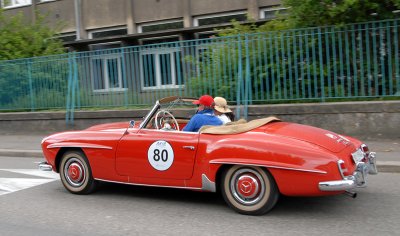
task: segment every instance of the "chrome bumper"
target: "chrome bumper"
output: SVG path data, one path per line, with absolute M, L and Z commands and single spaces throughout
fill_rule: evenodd
M 378 173 L 376 165 L 376 152 L 370 152 L 366 157 L 366 162 L 361 162 L 357 163 L 357 167 L 353 175 L 344 177 L 343 180 L 332 181 L 320 182 L 319 185 L 319 189 L 322 191 L 341 191 L 350 190 L 354 188 L 361 187 L 365 187 L 367 183 L 366 180 L 368 174 L 376 174 Z
M 52 166 L 50 165 L 46 162 L 42 162 L 38 164 L 39 170 L 44 171 L 52 171 Z

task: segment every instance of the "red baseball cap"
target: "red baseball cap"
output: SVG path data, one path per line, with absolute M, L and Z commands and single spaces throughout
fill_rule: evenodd
M 197 104 L 206 106 L 208 107 L 212 107 L 214 103 L 214 98 L 209 95 L 204 95 L 200 97 L 199 100 L 193 101 L 193 104 Z

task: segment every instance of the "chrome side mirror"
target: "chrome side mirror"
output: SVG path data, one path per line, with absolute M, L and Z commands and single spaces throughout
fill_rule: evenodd
M 132 119 L 129 123 L 129 128 L 133 128 L 135 125 L 135 121 L 133 120 Z

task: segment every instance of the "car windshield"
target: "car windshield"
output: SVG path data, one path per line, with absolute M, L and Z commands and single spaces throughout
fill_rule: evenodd
M 175 118 L 179 122 L 179 126 L 186 123 L 185 121 L 189 120 L 191 116 L 195 115 L 198 106 L 193 104 L 193 101 L 198 100 L 194 98 L 189 98 L 173 96 L 174 97 L 169 97 L 163 98 L 157 101 L 153 107 L 146 116 L 141 124 L 140 128 L 153 128 L 160 129 L 163 124 L 159 124 L 166 119 L 160 121 L 155 118 L 159 118 L 166 117 L 166 116 Z
M 175 117 L 178 118 L 187 118 L 184 113 L 187 113 L 183 111 L 192 110 L 196 111 L 197 107 L 197 105 L 193 104 L 193 100 L 194 101 L 197 99 L 187 98 L 178 98 L 174 100 L 169 102 L 162 103 L 163 101 L 164 100 L 160 100 L 160 106 L 159 110 L 165 110 L 171 112 L 178 113 L 175 115 L 181 115 L 181 117 Z

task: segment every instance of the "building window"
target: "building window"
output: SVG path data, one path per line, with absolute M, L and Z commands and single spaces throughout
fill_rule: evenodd
M 120 36 L 127 35 L 127 28 L 125 27 L 120 27 L 116 28 L 113 28 L 101 29 L 89 31 L 89 35 L 88 33 L 89 39 L 91 39 L 102 38 L 114 36 Z
M 260 18 L 263 19 L 271 20 L 277 18 L 278 15 L 283 15 L 283 16 L 287 14 L 287 8 L 285 8 L 279 5 L 274 5 L 276 6 L 273 6 L 261 9 L 260 12 Z
M 110 55 L 92 58 L 92 66 L 93 88 L 95 92 L 114 91 L 123 91 L 125 87 L 122 80 L 122 74 L 121 55 L 117 54 L 110 54 Z
M 204 16 L 194 17 L 194 26 L 212 25 L 216 24 L 229 23 L 233 20 L 240 21 L 245 21 L 247 20 L 247 16 L 246 12 L 242 11 L 240 12 L 236 12 L 221 14 L 216 14 Z
M 24 6 L 31 5 L 32 3 L 32 1 L 30 0 L 1 0 L 2 6 L 4 8 L 11 8 Z
M 143 33 L 157 31 L 165 30 L 176 29 L 184 28 L 184 25 L 182 20 L 170 20 L 172 21 L 167 21 L 148 23 L 144 23 L 139 25 L 138 28 L 138 33 Z
M 115 50 L 103 55 L 99 53 L 91 58 L 92 77 L 93 85 L 93 90 L 96 92 L 103 92 L 122 91 L 126 91 L 126 86 L 123 80 L 122 61 L 123 55 Z M 115 42 L 111 43 L 99 44 L 90 45 L 91 50 L 98 50 L 111 49 L 115 48 L 120 47 L 120 42 Z
M 206 32 L 201 32 L 195 33 L 195 38 L 198 39 L 207 39 L 215 37 L 216 34 L 218 34 L 214 31 L 204 31 Z
M 90 50 L 100 50 L 111 49 L 120 48 L 121 46 L 121 42 L 117 41 L 119 42 L 111 42 L 105 43 L 93 44 L 89 45 Z
M 178 88 L 183 85 L 182 72 L 181 57 L 179 48 L 165 48 L 151 48 L 147 50 L 142 51 L 140 59 L 142 88 L 144 90 L 159 89 Z
M 72 33 L 63 33 L 57 36 L 56 38 L 57 38 L 64 42 L 68 42 L 75 41 L 76 39 L 76 33 L 74 32 Z
M 179 36 L 175 35 L 171 35 L 169 36 L 161 37 L 157 37 L 147 38 L 139 39 L 139 43 L 140 41 L 142 45 L 157 44 L 164 43 L 175 42 L 179 41 Z M 176 45 L 170 44 L 174 46 Z

